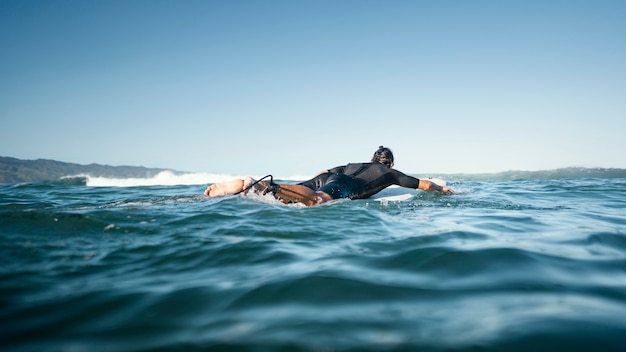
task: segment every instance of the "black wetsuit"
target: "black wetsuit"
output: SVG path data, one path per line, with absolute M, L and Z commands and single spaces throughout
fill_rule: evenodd
M 344 198 L 357 199 L 367 198 L 377 193 L 390 185 L 398 185 L 404 187 L 416 189 L 419 184 L 419 179 L 405 174 L 380 163 L 355 163 L 333 168 L 322 174 L 321 174 L 310 180 L 298 183 L 311 189 L 327 193 L 334 199 Z

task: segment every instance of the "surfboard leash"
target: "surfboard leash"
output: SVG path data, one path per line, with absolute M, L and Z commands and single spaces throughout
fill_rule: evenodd
M 249 186 L 233 194 L 236 195 L 249 190 L 260 182 L 269 177 L 270 178 L 269 185 L 263 192 L 263 195 L 268 194 L 266 193 L 271 192 L 273 195 L 277 190 L 277 186 L 274 182 L 273 179 L 273 175 L 269 174 L 256 181 Z

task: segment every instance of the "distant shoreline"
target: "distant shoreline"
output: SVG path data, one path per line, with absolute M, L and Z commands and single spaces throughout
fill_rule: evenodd
M 178 176 L 197 174 L 202 176 L 206 183 L 210 183 L 227 178 L 230 175 L 203 174 L 183 172 L 165 168 L 150 168 L 139 166 L 115 166 L 96 164 L 84 165 L 47 159 L 25 160 L 9 157 L 0 157 L 0 184 L 16 184 L 59 180 L 65 177 L 82 176 L 117 179 L 151 179 L 166 171 Z M 505 181 L 551 179 L 584 178 L 626 178 L 626 169 L 614 168 L 599 168 L 570 167 L 550 170 L 529 171 L 514 170 L 490 173 L 409 173 L 417 178 L 439 178 L 448 181 L 483 181 L 496 180 Z
M 149 168 L 138 166 L 115 166 L 96 164 L 85 165 L 58 161 L 47 159 L 25 160 L 9 157 L 0 157 L 0 184 L 14 184 L 28 182 L 36 182 L 58 180 L 64 177 L 83 174 L 98 177 L 133 178 L 146 178 L 153 177 L 161 172 L 166 171 L 177 172 L 171 169 L 159 168 Z

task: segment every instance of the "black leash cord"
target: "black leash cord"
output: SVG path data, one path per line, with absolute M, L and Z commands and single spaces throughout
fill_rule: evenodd
M 273 193 L 274 191 L 274 186 L 275 184 L 273 180 L 273 176 L 270 174 L 269 174 L 251 184 L 251 185 L 233 194 L 235 195 L 239 194 L 243 192 L 247 191 L 254 186 L 265 179 L 269 177 L 270 177 L 270 187 L 267 188 Z

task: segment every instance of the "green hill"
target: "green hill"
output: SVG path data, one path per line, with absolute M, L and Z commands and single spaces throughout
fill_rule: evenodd
M 65 176 L 86 175 L 97 177 L 136 178 L 145 178 L 154 176 L 160 172 L 165 171 L 174 171 L 169 169 L 150 168 L 131 166 L 114 166 L 95 164 L 84 165 L 44 159 L 30 160 L 24 160 L 8 157 L 0 157 L 0 184 L 12 184 L 28 182 L 35 182 L 57 180 Z

